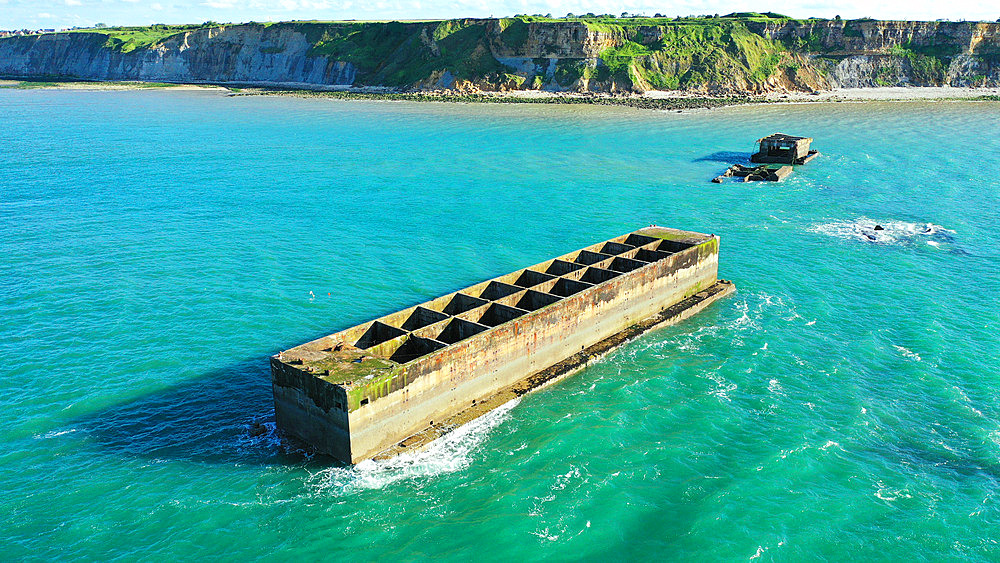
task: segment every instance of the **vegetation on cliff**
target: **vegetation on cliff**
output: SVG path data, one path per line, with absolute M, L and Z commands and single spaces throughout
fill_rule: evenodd
M 294 22 L 237 24 L 161 25 L 73 31 L 93 38 L 94 47 L 124 56 L 141 57 L 144 50 L 206 48 L 229 33 L 256 38 L 260 44 L 249 46 L 253 55 L 284 57 L 290 36 L 298 37 L 298 57 L 315 57 L 350 65 L 350 83 L 356 86 L 387 86 L 403 90 L 422 89 L 482 90 L 537 89 L 571 91 L 633 92 L 654 89 L 725 93 L 758 93 L 783 88 L 802 90 L 823 89 L 834 82 L 828 79 L 841 62 L 852 56 L 873 57 L 859 79 L 870 85 L 922 84 L 935 85 L 949 83 L 949 64 L 970 49 L 967 35 L 980 23 L 891 22 L 796 19 L 773 13 L 744 12 L 725 15 L 682 18 L 591 15 L 561 17 L 521 16 L 507 18 L 401 22 Z M 971 62 L 963 60 L 967 84 L 985 84 L 1000 81 L 1000 45 L 990 38 L 979 42 Z M 882 26 L 911 25 L 908 33 L 882 33 Z M 39 69 L 38 73 L 72 76 Z M 914 38 L 918 26 L 925 39 Z
M 182 33 L 216 25 L 211 22 L 199 25 L 174 25 L 156 24 L 147 26 L 100 28 L 73 31 L 72 33 L 86 33 L 105 38 L 103 46 L 111 50 L 125 53 L 148 48 L 169 37 Z

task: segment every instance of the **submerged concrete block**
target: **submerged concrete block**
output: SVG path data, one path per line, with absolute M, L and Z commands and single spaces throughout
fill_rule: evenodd
M 673 307 L 699 309 L 722 293 L 717 287 L 719 237 L 659 227 L 650 227 L 603 242 L 315 340 L 272 357 L 271 363 L 277 425 L 284 433 L 342 461 L 353 464 L 398 446 L 404 440 L 464 411 L 596 345 L 617 345 L 616 337 Z

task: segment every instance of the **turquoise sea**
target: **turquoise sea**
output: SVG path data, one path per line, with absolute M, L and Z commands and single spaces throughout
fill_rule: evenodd
M 1000 556 L 1000 108 L 996 103 L 948 102 L 774 105 L 676 113 L 595 107 L 461 105 L 224 96 L 210 91 L 0 91 L 0 560 L 56 560 L 486 560 L 997 560 Z M 576 376 L 460 428 L 422 453 L 346 468 L 283 446 L 274 432 L 267 356 L 323 334 L 653 223 L 718 234 L 722 239 L 721 276 L 735 281 L 739 292 L 682 324 L 648 334 Z M 755 139 L 775 131 L 812 136 L 823 156 L 778 184 L 708 183 L 732 161 L 747 157 Z M 873 243 L 864 235 L 876 222 L 886 227 Z

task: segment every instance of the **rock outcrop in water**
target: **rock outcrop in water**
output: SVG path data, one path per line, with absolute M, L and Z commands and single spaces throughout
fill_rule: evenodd
M 61 33 L 0 39 L 0 75 L 22 77 L 325 86 L 383 86 L 398 89 L 446 89 L 471 92 L 538 89 L 579 92 L 639 92 L 649 90 L 686 90 L 696 92 L 751 94 L 784 90 L 811 91 L 835 87 L 914 86 L 1000 86 L 1000 23 L 809 20 L 751 17 L 747 18 L 549 20 L 528 18 L 450 20 L 438 22 L 237 24 L 195 28 L 138 43 L 118 30 Z

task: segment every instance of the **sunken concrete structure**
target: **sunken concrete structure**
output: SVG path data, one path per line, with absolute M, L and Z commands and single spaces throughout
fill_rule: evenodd
M 712 182 L 717 183 L 722 183 L 726 177 L 742 177 L 744 182 L 759 181 L 780 181 L 791 175 L 793 170 L 792 166 L 784 165 L 761 165 L 754 167 L 749 167 L 738 164 L 733 164 L 719 177 L 713 178 Z
M 759 147 L 758 152 L 751 156 L 751 161 L 755 163 L 796 165 L 804 164 L 817 156 L 819 151 L 809 149 L 813 138 L 786 135 L 779 132 L 757 140 Z
M 622 342 L 656 326 L 686 318 L 734 289 L 730 283 L 717 279 L 719 237 L 652 226 L 472 286 L 310 342 L 271 357 L 271 366 L 277 426 L 286 434 L 344 462 L 353 463 L 427 442 L 453 426 L 476 416 L 514 396 L 568 375 Z

